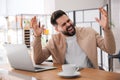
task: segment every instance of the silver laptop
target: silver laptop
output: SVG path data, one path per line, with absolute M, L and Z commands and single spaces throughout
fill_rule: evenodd
M 7 56 L 10 64 L 11 66 L 12 67 L 16 69 L 25 70 L 29 71 L 33 71 L 37 72 L 38 71 L 42 71 L 47 70 L 54 69 L 57 67 L 51 66 L 47 66 L 39 65 L 35 65 L 31 58 L 29 52 L 28 54 L 28 50 L 25 44 L 5 44 L 4 46 L 7 52 Z

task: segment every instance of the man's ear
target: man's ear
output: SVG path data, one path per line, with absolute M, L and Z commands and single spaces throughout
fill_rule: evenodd
M 54 25 L 55 30 L 58 32 L 59 32 L 58 25 Z
M 59 31 L 59 30 L 57 26 L 55 26 L 55 29 L 58 33 Z

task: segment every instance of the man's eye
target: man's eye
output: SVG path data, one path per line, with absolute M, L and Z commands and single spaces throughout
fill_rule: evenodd
M 67 22 L 70 22 L 70 20 L 67 20 Z

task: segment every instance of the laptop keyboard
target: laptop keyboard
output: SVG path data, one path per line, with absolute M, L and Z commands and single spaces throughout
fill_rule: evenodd
M 35 67 L 35 69 L 43 69 L 45 68 Z

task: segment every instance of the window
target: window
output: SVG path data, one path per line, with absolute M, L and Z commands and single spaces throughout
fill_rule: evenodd
M 103 33 L 99 24 L 95 21 L 95 17 L 100 18 L 100 14 L 98 9 L 87 9 L 89 10 L 85 9 L 87 10 L 79 10 L 68 12 L 67 13 L 68 15 L 73 21 L 77 27 L 91 27 L 95 30 L 100 34 L 103 36 L 102 33 Z M 98 47 L 98 65 L 101 66 L 106 70 L 108 70 L 108 54 L 107 54 L 103 51 L 101 51 Z M 107 10 L 107 9 L 106 5 L 104 8 Z

